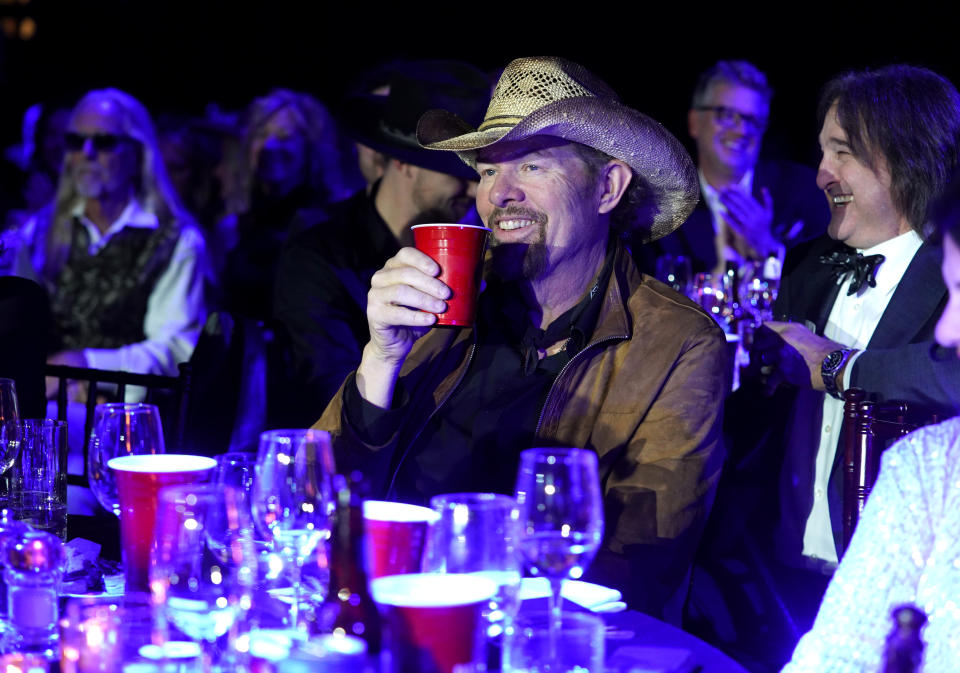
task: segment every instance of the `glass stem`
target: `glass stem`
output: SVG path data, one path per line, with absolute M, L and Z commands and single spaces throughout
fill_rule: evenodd
M 561 594 L 562 582 L 562 578 L 551 577 L 550 579 L 549 616 L 550 620 L 549 627 L 551 659 L 556 654 L 558 638 L 562 625 L 562 598 Z
M 306 631 L 305 625 L 301 624 L 300 615 L 300 601 L 302 570 L 302 560 L 300 556 L 294 552 L 289 556 L 292 563 L 292 577 L 293 599 L 291 614 L 292 626 L 297 630 Z

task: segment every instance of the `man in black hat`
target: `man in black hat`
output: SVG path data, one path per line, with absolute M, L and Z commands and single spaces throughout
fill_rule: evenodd
M 445 151 L 478 170 L 477 209 L 491 232 L 490 264 L 474 328 L 431 327 L 450 295 L 435 261 L 414 248 L 403 248 L 372 277 L 367 312 L 370 337 L 355 375 L 348 378 L 315 427 L 331 431 L 339 470 L 362 469 L 379 496 L 420 503 L 439 493 L 474 491 L 513 493 L 520 451 L 535 446 L 576 447 L 597 453 L 607 531 L 586 577 L 620 589 L 628 605 L 676 622 L 685 596 L 689 567 L 724 459 L 719 424 L 729 381 L 725 341 L 717 324 L 693 302 L 637 270 L 619 236 L 629 231 L 649 241 L 673 231 L 690 214 L 698 195 L 695 167 L 680 143 L 651 118 L 621 104 L 614 91 L 581 66 L 558 58 L 515 59 L 502 73 L 480 127 L 445 110 L 431 110 L 418 123 L 418 139 L 428 147 Z M 578 580 L 592 554 L 571 549 L 566 575 Z
M 362 191 L 340 205 L 332 217 L 320 221 L 291 241 L 281 257 L 275 285 L 274 314 L 288 340 L 293 372 L 284 422 L 295 426 L 310 424 L 359 362 L 362 347 L 369 338 L 365 313 L 368 287 L 373 273 L 410 240 L 409 225 L 428 220 L 457 222 L 469 214 L 475 199 L 476 173 L 454 156 L 421 148 L 415 138 L 416 121 L 429 108 L 450 106 L 467 119 L 479 122 L 490 93 L 485 75 L 466 63 L 442 61 L 403 63 L 392 77 L 389 96 L 371 95 L 352 99 L 344 116 L 353 139 L 389 157 L 382 177 L 368 193 Z

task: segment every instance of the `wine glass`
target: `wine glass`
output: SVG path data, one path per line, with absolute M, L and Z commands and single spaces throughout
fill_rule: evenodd
M 5 473 L 12 467 L 18 455 L 20 443 L 20 430 L 18 405 L 15 382 L 11 379 L 5 378 L 0 378 L 0 473 Z
M 249 608 L 251 595 L 256 579 L 256 563 L 249 534 L 251 527 L 249 512 L 244 508 L 242 495 L 237 489 L 210 484 L 183 484 L 162 489 L 158 497 L 154 547 L 150 573 L 151 598 L 163 626 L 171 625 L 202 646 L 204 670 L 209 671 L 214 658 L 213 648 L 218 639 L 228 633 L 243 611 Z M 216 550 L 210 544 L 213 537 L 226 541 L 226 546 Z
M 507 495 L 488 493 L 454 493 L 435 496 L 430 500 L 430 507 L 441 515 L 428 529 L 422 563 L 422 572 L 467 573 L 487 577 L 495 581 L 498 587 L 498 593 L 484 614 L 488 622 L 487 633 L 488 637 L 496 637 L 511 623 L 518 610 L 521 573 L 521 562 L 517 546 L 519 534 L 518 510 L 515 499 Z
M 765 273 L 765 262 L 754 261 L 743 264 L 740 268 L 740 278 L 738 288 L 738 292 L 741 305 L 750 313 L 754 320 L 754 325 L 758 326 L 764 322 L 772 319 L 772 308 L 777 296 L 779 279 Z
M 333 505 L 331 478 L 335 470 L 329 433 L 317 430 L 277 430 L 261 433 L 252 500 L 255 523 L 272 537 L 275 547 L 290 566 L 293 583 L 293 597 L 291 620 L 297 629 L 306 630 L 307 624 L 301 619 L 300 604 L 302 565 L 322 540 L 329 538 Z
M 108 403 L 97 405 L 88 446 L 88 474 L 91 490 L 103 508 L 119 517 L 120 509 L 116 480 L 112 471 L 107 466 L 108 461 L 118 456 L 165 453 L 163 434 L 159 411 L 155 405 L 139 403 Z
M 532 576 L 545 576 L 550 582 L 550 623 L 555 632 L 561 625 L 561 589 L 563 578 L 579 579 L 592 560 L 602 540 L 604 524 L 597 456 L 593 451 L 574 448 L 533 448 L 521 452 L 516 488 L 520 527 L 519 548 L 527 570 Z

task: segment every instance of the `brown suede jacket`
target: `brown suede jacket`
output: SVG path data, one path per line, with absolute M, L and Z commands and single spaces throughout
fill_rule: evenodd
M 536 436 L 548 445 L 565 445 L 596 450 L 605 497 L 606 529 L 604 546 L 587 577 L 619 588 L 630 606 L 676 622 L 686 590 L 687 573 L 719 480 L 724 454 L 721 432 L 723 401 L 729 388 L 728 357 L 723 332 L 709 316 L 689 300 L 654 279 L 640 274 L 625 249 L 619 248 L 596 327 L 588 343 L 557 376 L 542 409 Z M 405 452 L 432 414 L 444 404 L 469 368 L 475 346 L 472 330 L 433 329 L 415 344 L 400 374 L 409 397 L 409 413 L 399 431 L 383 446 L 366 446 L 342 417 L 343 388 L 314 427 L 331 431 L 340 469 L 362 469 L 375 487 L 388 485 Z

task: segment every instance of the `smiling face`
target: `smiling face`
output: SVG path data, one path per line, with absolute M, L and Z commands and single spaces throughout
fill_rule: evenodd
M 960 248 L 951 235 L 944 235 L 942 273 L 944 283 L 948 291 L 948 302 L 936 326 L 935 337 L 937 342 L 942 346 L 955 349 L 960 357 Z
M 910 228 L 905 216 L 897 210 L 892 201 L 890 174 L 883 156 L 878 155 L 873 162 L 873 168 L 852 154 L 847 135 L 839 123 L 835 104 L 827 112 L 819 138 L 820 147 L 823 153 L 817 176 L 817 186 L 825 192 L 831 212 L 828 235 L 855 248 L 866 249 L 907 232 Z
M 477 167 L 480 177 L 477 198 L 477 209 L 484 223 L 492 230 L 493 260 L 496 271 L 507 280 L 556 280 L 557 276 L 572 283 L 587 283 L 604 257 L 609 233 L 609 224 L 602 214 L 608 211 L 602 201 L 602 183 L 588 167 L 571 143 L 548 136 L 536 136 L 525 141 L 502 142 L 478 152 Z
M 78 193 L 88 199 L 127 199 L 134 191 L 139 160 L 139 144 L 127 136 L 122 124 L 122 110 L 111 100 L 92 98 L 84 101 L 73 112 L 68 127 L 68 132 L 85 137 L 82 148 L 65 153 L 64 166 Z M 114 135 L 120 141 L 110 150 L 96 148 L 94 136 Z
M 727 110 L 705 109 L 692 109 L 688 116 L 688 129 L 691 137 L 696 141 L 699 163 L 705 173 L 729 175 L 737 179 L 756 164 L 769 111 L 769 105 L 760 93 L 751 88 L 722 81 L 710 87 L 702 108 L 723 108 Z

